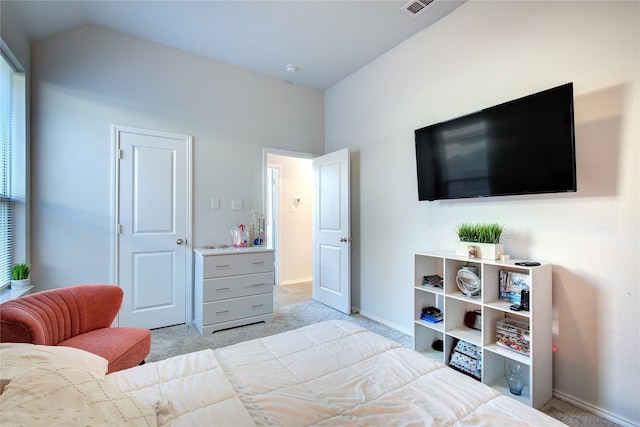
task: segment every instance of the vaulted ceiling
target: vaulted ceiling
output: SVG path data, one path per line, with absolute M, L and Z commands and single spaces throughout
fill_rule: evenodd
M 411 4 L 404 0 L 322 0 L 272 1 L 268 0 L 248 1 L 166 0 L 112 1 L 90 0 L 61 1 L 57 0 L 29 1 L 2 0 L 0 7 L 9 4 L 22 22 L 30 39 L 34 41 L 83 25 L 93 24 L 197 54 L 298 84 L 322 90 L 327 89 L 413 35 L 438 21 L 465 1 L 436 0 L 424 6 L 430 0 L 415 0 L 419 13 L 413 14 L 406 11 Z M 287 71 L 286 65 L 294 65 L 298 70 Z

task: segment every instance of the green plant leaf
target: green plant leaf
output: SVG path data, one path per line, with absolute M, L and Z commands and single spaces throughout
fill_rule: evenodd
M 460 240 L 461 241 L 465 242 L 486 243 L 495 244 L 499 243 L 504 227 L 496 223 L 486 224 L 476 224 L 464 223 L 457 226 L 457 234 Z
M 24 280 L 28 278 L 30 273 L 30 269 L 29 265 L 24 263 L 20 263 L 13 266 L 11 270 L 12 276 L 12 280 Z

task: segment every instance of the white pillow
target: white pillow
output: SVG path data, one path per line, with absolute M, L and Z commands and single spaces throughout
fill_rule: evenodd
M 38 367 L 14 377 L 0 397 L 0 406 L 2 410 L 2 425 L 48 426 L 55 425 L 85 425 L 156 426 L 156 408 L 132 397 L 128 396 L 106 379 L 97 377 L 95 372 L 67 366 L 53 366 L 48 368 Z
M 108 361 L 102 357 L 86 351 L 70 347 L 36 345 L 25 343 L 0 343 L 0 394 L 6 384 L 14 377 L 35 367 L 48 367 L 52 365 L 67 366 L 84 369 L 93 372 L 100 377 L 104 377 L 108 369 Z

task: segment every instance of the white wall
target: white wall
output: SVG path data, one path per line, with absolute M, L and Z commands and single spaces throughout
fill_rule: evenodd
M 269 164 L 279 167 L 280 173 L 279 216 L 278 221 L 279 239 L 278 243 L 279 275 L 280 284 L 290 284 L 311 281 L 312 275 L 312 234 L 313 180 L 312 159 L 300 158 L 277 155 L 269 155 Z M 298 204 L 293 204 L 294 197 L 299 197 L 302 201 Z
M 32 47 L 33 71 L 33 148 L 32 152 L 33 222 L 33 280 L 40 290 L 82 283 L 111 282 L 112 166 L 111 124 L 115 124 L 194 136 L 193 173 L 193 246 L 230 242 L 230 228 L 241 223 L 249 224 L 252 210 L 262 211 L 262 150 L 264 146 L 295 151 L 322 152 L 324 137 L 323 94 L 316 90 L 298 86 L 195 55 L 95 26 L 86 26 L 34 43 Z M 244 211 L 231 211 L 231 199 L 244 200 Z M 211 197 L 221 198 L 221 210 L 210 210 Z
M 0 5 L 0 36 L 3 42 L 8 46 L 12 53 L 18 60 L 24 69 L 28 71 L 30 67 L 30 42 L 20 20 L 13 9 L 13 5 L 9 2 L 2 2 Z
M 456 223 L 498 221 L 506 226 L 506 249 L 512 256 L 553 263 L 553 294 L 557 325 L 554 361 L 554 390 L 620 422 L 640 423 L 639 317 L 640 292 L 639 265 L 640 97 L 640 2 L 476 2 L 471 1 L 325 92 L 326 153 L 348 146 L 353 151 L 354 273 L 353 278 L 354 302 L 366 314 L 412 333 L 412 252 L 433 249 L 454 249 Z M 412 130 L 565 83 L 574 81 L 578 193 L 431 202 L 418 202 Z

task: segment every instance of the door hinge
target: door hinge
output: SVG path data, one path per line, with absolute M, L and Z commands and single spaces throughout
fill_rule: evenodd
M 116 229 L 117 227 L 117 234 L 122 234 L 122 226 L 121 224 L 117 224 Z
M 118 159 L 121 160 L 122 160 L 123 156 L 123 151 L 122 149 L 118 149 Z

